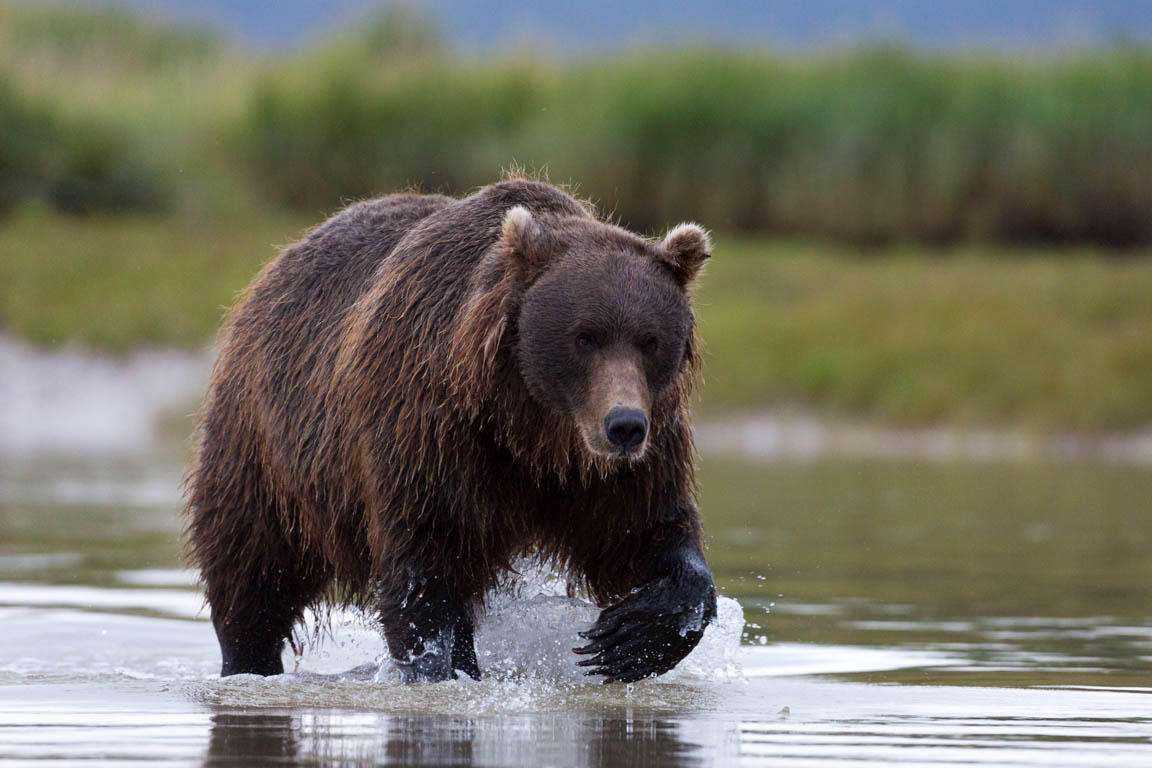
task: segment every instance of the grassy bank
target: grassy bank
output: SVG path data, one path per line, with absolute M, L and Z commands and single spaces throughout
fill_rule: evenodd
M 135 216 L 77 219 L 46 213 L 20 215 L 0 228 L 0 328 L 18 337 L 46 346 L 76 343 L 111 352 L 122 352 L 141 345 L 169 344 L 192 347 L 209 342 L 224 312 L 261 266 L 301 232 L 308 222 L 273 216 L 254 219 L 213 220 L 211 224 L 178 217 Z
M 906 424 L 948 422 L 1081 429 L 1123 429 L 1152 423 L 1152 260 L 1094 258 L 1088 251 L 1039 252 L 967 249 L 952 253 L 895 249 L 862 260 L 840 247 L 721 236 L 697 298 L 708 358 L 702 408 L 711 414 L 783 403 L 807 404 L 824 411 Z M 195 224 L 177 216 L 77 220 L 46 213 L 20 215 L 0 228 L 0 330 L 43 344 L 80 343 L 115 352 L 146 344 L 200 345 L 210 340 L 223 311 L 261 265 L 313 221 L 281 216 Z
M 1146 260 L 1093 259 L 1089 251 L 1051 251 L 968 248 L 947 252 L 896 248 L 862 261 L 840 248 L 745 239 L 721 240 L 700 294 L 703 329 L 709 357 L 704 398 L 708 408 L 729 409 L 783 401 L 814 405 L 825 411 L 905 424 L 960 423 L 1071 429 L 1121 429 L 1152 424 L 1152 265 Z

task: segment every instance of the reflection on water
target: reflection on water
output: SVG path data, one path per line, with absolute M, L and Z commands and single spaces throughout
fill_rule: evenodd
M 260 762 L 273 762 L 296 763 L 302 759 L 298 742 L 305 728 L 302 716 L 270 713 L 250 713 L 241 711 L 235 713 L 221 712 L 213 716 L 210 739 L 204 765 L 248 765 Z M 329 737 L 328 742 L 337 741 Z
M 420 714 L 397 715 L 315 712 L 277 714 L 221 711 L 213 715 L 206 765 L 251 765 L 255 763 L 283 761 L 295 764 L 485 766 L 511 765 L 592 767 L 629 766 L 690 766 L 713 760 L 720 755 L 734 760 L 738 755 L 739 736 L 734 728 L 717 742 L 702 743 L 698 733 L 684 734 L 682 725 L 663 717 L 608 715 L 505 716 L 483 720 Z
M 286 665 L 299 671 L 276 679 L 215 678 L 218 651 L 198 594 L 179 565 L 178 487 L 182 458 L 178 452 L 141 459 L 5 459 L 0 470 L 0 761 L 72 764 L 83 758 L 137 764 L 141 761 L 215 765 L 253 763 L 578 766 L 907 764 L 1152 765 L 1152 529 L 1146 516 L 1152 476 L 1148 467 L 1083 463 L 847 461 L 705 461 L 702 475 L 711 560 L 724 595 L 740 600 L 746 622 L 742 647 L 720 632 L 701 659 L 677 676 L 628 688 L 589 684 L 566 671 L 568 634 L 591 619 L 592 609 L 550 593 L 497 603 L 478 639 L 492 674 L 487 680 L 410 688 L 375 681 L 382 640 L 358 616 L 340 616 L 334 636 Z M 733 601 L 723 625 L 739 634 L 739 608 Z

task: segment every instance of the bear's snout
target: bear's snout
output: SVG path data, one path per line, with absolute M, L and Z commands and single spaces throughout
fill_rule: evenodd
M 573 414 L 587 448 L 592 454 L 611 459 L 637 459 L 642 456 L 649 441 L 650 431 L 649 413 L 651 398 L 642 363 L 638 355 L 617 349 L 611 350 L 596 362 L 588 377 L 587 394 Z
M 605 433 L 610 444 L 622 454 L 631 453 L 643 444 L 646 438 L 648 429 L 648 421 L 643 412 L 635 408 L 613 407 L 604 420 Z

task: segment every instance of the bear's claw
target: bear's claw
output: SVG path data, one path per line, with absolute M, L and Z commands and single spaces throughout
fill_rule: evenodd
M 662 674 L 672 669 L 696 646 L 703 634 L 703 629 L 715 614 L 715 591 L 710 578 L 705 583 L 694 580 L 668 577 L 653 581 L 603 611 L 593 627 L 578 634 L 589 641 L 585 646 L 572 649 L 576 654 L 592 656 L 577 662 L 578 666 L 590 668 L 585 674 L 605 676 L 604 682 L 630 682 Z

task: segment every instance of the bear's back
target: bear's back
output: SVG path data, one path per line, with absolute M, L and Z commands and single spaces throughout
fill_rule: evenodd
M 381 264 L 392 252 L 399 241 L 422 220 L 456 201 L 448 197 L 437 195 L 398 194 L 351 205 L 312 230 L 304 240 L 283 253 L 258 279 L 246 304 L 273 305 L 285 321 L 291 323 L 299 311 L 316 304 L 326 318 L 344 310 L 370 287 Z M 269 321 L 277 319 L 274 313 L 268 316 Z
M 373 283 L 377 272 L 402 238 L 424 218 L 457 201 L 441 195 L 398 194 L 353 204 L 321 224 L 265 267 L 233 310 L 225 329 L 202 424 L 205 439 L 234 430 L 236 424 L 247 424 L 251 432 L 241 439 L 262 441 L 270 452 L 264 459 L 297 473 L 315 460 L 313 431 L 322 403 L 315 388 L 321 378 L 332 370 L 344 318 Z
M 465 198 L 404 193 L 352 204 L 314 229 L 304 240 L 283 253 L 260 274 L 236 315 L 234 326 L 256 322 L 272 336 L 256 342 L 276 344 L 288 329 L 308 329 L 310 319 L 318 320 L 316 330 L 333 332 L 358 300 L 387 283 L 405 292 L 423 293 L 424 304 L 456 304 L 480 256 L 495 239 L 503 214 L 514 205 L 525 205 L 537 212 L 589 215 L 583 205 L 559 189 L 541 182 L 516 179 L 492 184 Z M 429 307 L 444 321 L 454 313 L 447 307 Z M 380 296 L 388 305 L 400 297 Z M 309 345 L 321 339 L 307 339 Z
M 524 205 L 536 212 L 589 216 L 583 205 L 554 186 L 527 180 L 511 180 L 487 186 L 465 199 L 406 193 L 354 204 L 326 221 L 264 268 L 233 313 L 222 347 L 202 425 L 205 438 L 244 427 L 242 441 L 260 445 L 261 462 L 281 480 L 277 492 L 298 496 L 332 491 L 341 497 L 355 478 L 347 473 L 357 433 L 388 431 L 397 442 L 435 436 L 400 427 L 400 414 L 434 412 L 445 406 L 446 340 L 483 253 L 498 238 L 503 215 L 513 205 Z
M 329 360 L 336 344 L 335 337 L 346 313 L 371 286 L 378 270 L 405 234 L 426 217 L 456 201 L 440 195 L 399 194 L 353 204 L 312 230 L 303 240 L 288 249 L 264 268 L 234 312 L 223 345 L 225 353 L 241 354 L 260 376 L 263 394 L 285 395 L 289 380 Z

